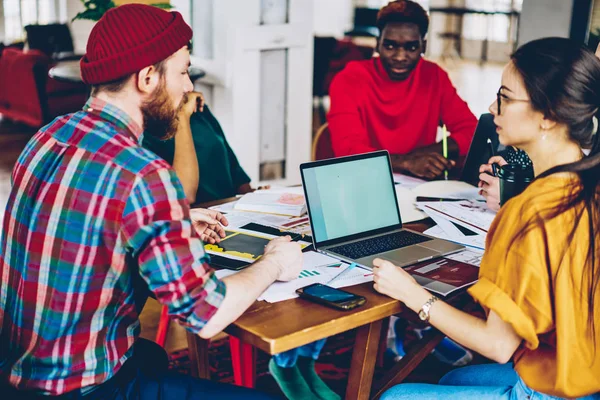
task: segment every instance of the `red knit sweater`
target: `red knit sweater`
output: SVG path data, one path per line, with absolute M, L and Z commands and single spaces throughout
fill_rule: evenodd
M 467 153 L 476 127 L 477 121 L 465 102 L 459 97 L 446 72 L 433 62 L 421 59 L 409 77 L 403 81 L 392 81 L 384 70 L 379 57 L 368 60 L 351 62 L 334 79 L 330 88 L 331 108 L 327 117 L 335 156 L 349 155 L 384 149 L 393 154 L 406 154 L 417 148 L 434 144 L 439 121 L 445 123 L 449 132 L 458 145 L 461 156 Z

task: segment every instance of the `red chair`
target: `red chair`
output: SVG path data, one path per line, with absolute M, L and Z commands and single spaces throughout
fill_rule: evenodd
M 75 84 L 59 82 L 49 77 L 48 72 L 53 65 L 49 57 L 38 50 L 23 51 L 15 48 L 5 48 L 0 59 L 0 114 L 11 120 L 21 122 L 33 127 L 38 128 L 51 121 L 54 117 L 76 111 L 84 105 L 88 95 L 88 90 L 85 84 Z
M 243 342 L 233 336 L 229 336 L 230 347 L 232 363 L 234 375 L 234 383 L 239 386 L 254 388 L 256 376 L 256 363 L 257 353 L 255 348 L 251 345 Z M 168 310 L 166 306 L 162 306 L 155 342 L 164 348 L 167 338 L 170 319 L 168 315 Z
M 317 131 L 313 140 L 311 157 L 313 161 L 326 159 L 335 157 L 331 141 L 330 131 L 328 127 L 328 123 L 324 123 Z

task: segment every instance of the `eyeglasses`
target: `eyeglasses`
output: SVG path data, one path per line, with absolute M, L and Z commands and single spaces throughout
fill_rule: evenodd
M 502 93 L 501 94 L 501 89 L 499 89 L 496 95 L 497 97 L 497 114 L 500 115 L 501 113 L 501 107 L 502 101 L 511 102 L 530 102 L 530 100 L 522 99 L 516 99 L 510 98 Z

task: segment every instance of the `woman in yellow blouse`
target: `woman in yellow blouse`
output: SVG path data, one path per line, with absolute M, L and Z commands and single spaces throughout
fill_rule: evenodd
M 470 398 L 491 399 L 600 398 L 600 284 L 600 140 L 594 132 L 593 117 L 597 116 L 600 103 L 600 62 L 591 51 L 569 39 L 547 38 L 528 43 L 517 50 L 504 70 L 497 100 L 490 107 L 501 143 L 525 150 L 532 160 L 536 178 L 522 194 L 512 199 L 500 210 L 489 231 L 478 282 L 468 292 L 487 312 L 486 320 L 471 316 L 437 299 L 415 282 L 409 274 L 387 261 L 377 259 L 374 263 L 375 289 L 400 301 L 455 341 L 499 363 L 467 367 L 453 371 L 442 379 L 439 385 L 413 384 L 398 385 L 385 393 L 382 399 L 427 398 L 460 399 Z M 592 146 L 590 156 L 584 156 L 580 149 Z

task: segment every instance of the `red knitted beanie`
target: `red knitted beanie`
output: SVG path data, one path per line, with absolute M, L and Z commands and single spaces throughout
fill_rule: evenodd
M 96 24 L 92 30 L 87 44 L 86 51 L 80 62 L 82 80 L 87 84 L 100 84 L 113 81 L 155 64 L 167 58 L 189 43 L 192 37 L 192 31 L 178 12 L 169 12 L 154 6 L 139 4 L 127 4 L 109 10 Z

